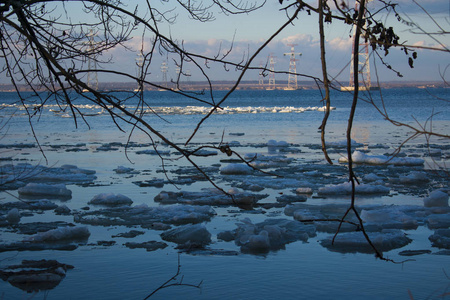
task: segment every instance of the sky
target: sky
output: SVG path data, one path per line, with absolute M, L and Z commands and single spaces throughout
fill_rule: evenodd
M 191 20 L 179 7 L 174 12 L 178 13 L 176 22 L 170 26 L 160 26 L 161 30 L 179 41 L 183 41 L 185 47 L 194 52 L 212 56 L 225 51 L 233 43 L 231 52 L 228 58 L 237 62 L 260 47 L 286 20 L 286 15 L 278 1 L 270 0 L 260 9 L 252 13 L 240 15 L 226 15 L 216 11 L 213 21 L 205 23 Z M 253 66 L 265 65 L 271 53 L 275 58 L 275 69 L 281 71 L 289 71 L 289 56 L 284 55 L 292 50 L 289 45 L 294 44 L 296 53 L 301 53 L 296 63 L 297 73 L 321 77 L 318 25 L 318 17 L 313 14 L 309 15 L 303 11 L 297 19 L 276 37 L 254 60 Z M 447 52 L 417 50 L 418 57 L 414 62 L 414 69 L 408 66 L 408 57 L 399 49 L 392 49 L 387 57 L 382 58 L 404 77 L 398 77 L 396 72 L 390 71 L 379 63 L 374 63 L 371 57 L 371 66 L 372 80 L 388 81 L 399 80 L 442 80 L 441 73 L 450 62 Z M 325 26 L 327 60 L 329 77 L 342 81 L 348 81 L 350 75 L 351 43 L 351 28 L 341 22 L 335 21 Z M 405 19 L 419 24 L 423 29 L 433 32 L 440 30 L 434 22 L 435 21 L 449 31 L 450 17 L 450 0 L 416 0 L 419 5 L 410 0 L 397 0 L 398 5 L 397 10 Z M 440 47 L 438 43 L 425 35 L 411 32 L 411 28 L 405 26 L 396 20 L 394 15 L 381 14 L 377 17 L 396 29 L 401 41 L 409 45 Z M 235 80 L 239 74 L 233 71 L 223 72 L 223 65 L 208 70 L 212 80 Z M 174 78 L 176 74 L 174 64 L 168 56 L 168 78 Z M 244 80 L 258 80 L 258 72 L 254 71 L 244 76 Z M 450 48 L 450 36 L 439 36 L 440 42 Z M 131 48 L 139 49 L 142 38 L 138 37 L 129 43 L 134 44 Z M 194 67 L 191 71 L 191 80 L 202 80 Z M 113 54 L 124 62 L 130 59 L 126 54 Z M 277 74 L 276 80 L 287 80 L 289 75 Z M 153 70 L 155 77 L 162 76 L 161 70 Z M 434 21 L 424 13 L 421 6 L 433 17 Z M 346 1 L 350 7 L 354 7 L 354 1 Z M 308 80 L 308 77 L 299 77 L 299 80 Z M 368 5 L 375 8 L 375 1 Z M 310 1 L 311 5 L 316 5 L 316 1 Z M 293 1 L 283 1 L 287 5 Z M 450 70 L 446 76 L 450 80 Z
M 159 28 L 166 35 L 174 38 L 190 51 L 204 55 L 213 56 L 226 51 L 232 46 L 228 59 L 237 62 L 245 59 L 262 45 L 286 20 L 286 14 L 278 0 L 268 0 L 262 8 L 248 14 L 226 15 L 215 8 L 210 9 L 214 14 L 214 20 L 206 23 L 193 20 L 173 1 L 153 2 L 163 10 L 171 10 L 171 15 L 178 15 L 174 24 L 161 23 Z M 321 77 L 318 25 L 318 17 L 314 14 L 309 15 L 305 11 L 300 13 L 297 19 L 280 33 L 273 40 L 253 61 L 252 66 L 258 67 L 267 63 L 271 53 L 274 57 L 276 71 L 289 71 L 289 56 L 285 55 L 291 51 L 290 45 L 295 44 L 295 53 L 301 53 L 301 56 L 297 56 L 296 67 L 297 72 L 309 76 Z M 371 67 L 372 81 L 378 79 L 382 81 L 442 80 L 441 73 L 450 62 L 448 52 L 417 50 L 418 57 L 414 62 L 414 69 L 408 66 L 408 57 L 399 49 L 392 49 L 387 57 L 382 58 L 404 77 L 400 79 L 395 72 L 389 70 L 380 63 L 374 63 L 371 57 Z M 327 65 L 330 78 L 342 81 L 348 81 L 350 75 L 349 64 L 351 57 L 351 27 L 340 22 L 335 21 L 325 25 Z M 450 0 L 415 0 L 419 5 L 415 4 L 413 0 L 398 0 L 393 2 L 399 3 L 397 10 L 407 20 L 414 21 L 427 31 L 434 32 L 441 30 L 433 21 L 441 25 L 446 32 L 450 32 Z M 136 61 L 142 41 L 142 31 L 134 31 L 135 36 L 126 45 L 128 49 L 120 48 L 113 49 L 105 54 L 105 58 L 111 58 L 114 64 L 113 68 L 120 70 L 137 70 Z M 401 41 L 409 45 L 440 47 L 437 41 L 430 38 L 426 35 L 412 32 L 410 28 L 397 21 L 394 15 L 380 14 L 376 17 L 394 27 Z M 155 57 L 155 63 L 151 70 L 150 78 L 157 81 L 163 79 L 160 67 L 163 60 L 167 60 L 168 69 L 167 76 L 169 80 L 176 77 L 176 67 L 173 61 L 175 57 L 164 55 Z M 225 71 L 223 65 L 209 65 L 211 69 L 204 69 L 211 80 L 235 80 L 240 74 L 233 69 Z M 191 74 L 190 80 L 195 81 L 205 79 L 196 67 L 187 65 L 186 68 Z M 76 22 L 85 18 L 80 9 L 70 9 L 70 18 Z M 242 80 L 259 80 L 258 71 L 249 71 Z M 439 37 L 439 41 L 450 48 L 450 35 Z M 116 77 L 99 75 L 99 81 L 117 81 Z M 129 0 L 128 4 L 131 9 L 135 3 L 143 5 L 141 0 Z M 275 80 L 287 80 L 289 75 L 277 74 Z M 143 40 L 146 47 L 150 46 L 151 36 L 147 35 Z M 354 0 L 344 0 L 350 7 L 354 6 Z M 293 0 L 285 0 L 283 6 L 290 4 Z M 421 8 L 422 6 L 434 20 L 425 14 Z M 450 81 L 450 70 L 445 77 Z M 318 1 L 309 1 L 314 7 Z M 299 80 L 308 80 L 308 77 L 299 77 Z M 374 8 L 376 0 L 369 4 Z

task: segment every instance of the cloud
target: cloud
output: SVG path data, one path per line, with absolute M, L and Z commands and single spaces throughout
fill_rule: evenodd
M 348 38 L 345 39 L 337 37 L 329 41 L 328 40 L 328 44 L 333 50 L 346 51 L 351 51 L 352 39 Z

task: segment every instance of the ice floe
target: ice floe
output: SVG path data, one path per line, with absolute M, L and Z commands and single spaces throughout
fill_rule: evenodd
M 348 182 L 335 185 L 328 185 L 324 187 L 319 188 L 318 193 L 320 195 L 347 195 L 352 193 L 352 187 L 351 182 Z M 361 184 L 354 183 L 356 184 L 355 188 L 356 194 L 363 195 L 383 194 L 387 194 L 391 191 L 389 188 L 381 185 Z
M 121 194 L 107 193 L 100 193 L 102 194 L 95 195 L 88 203 L 88 204 L 110 206 L 131 205 L 133 202 L 130 198 Z
M 72 194 L 71 190 L 67 189 L 65 184 L 56 184 L 52 185 L 43 183 L 29 183 L 24 187 L 18 189 L 19 196 L 32 197 L 38 197 L 42 196 L 59 198 L 66 199 L 70 199 Z
M 448 207 L 449 205 L 449 195 L 446 193 L 442 191 L 438 190 L 431 192 L 428 197 L 424 198 L 424 206 L 427 207 Z
M 128 242 L 124 244 L 127 248 L 134 249 L 142 248 L 145 249 L 150 252 L 150 251 L 154 251 L 159 249 L 163 249 L 167 247 L 168 246 L 166 243 L 158 241 L 148 241 L 146 242 L 141 242 L 143 243 L 135 242 Z
M 381 155 L 368 155 L 360 151 L 354 151 L 352 155 L 352 159 L 354 163 L 361 164 L 370 164 L 377 165 L 386 164 L 406 166 L 420 166 L 424 164 L 424 160 L 419 158 L 409 157 L 402 157 L 396 156 L 396 157 Z M 347 157 L 340 157 L 339 160 L 340 163 L 344 163 L 348 162 Z
M 130 207 L 125 206 L 119 207 L 113 207 L 94 211 L 82 212 L 74 215 L 74 221 L 80 223 L 85 224 L 107 226 L 114 226 L 119 225 L 130 226 L 139 225 L 144 228 L 153 228 L 153 225 L 162 223 L 179 225 L 193 223 L 199 223 L 210 220 L 216 213 L 211 207 L 207 206 L 175 205 L 170 205 L 151 207 L 144 204 L 136 206 Z
M 83 226 L 83 227 L 76 226 L 74 227 L 64 227 L 51 230 L 45 232 L 41 232 L 31 236 L 25 238 L 24 241 L 27 242 L 49 242 L 72 241 L 80 241 L 87 240 L 90 235 L 88 228 Z
M 354 253 L 358 252 L 365 253 L 374 253 L 374 251 L 361 231 L 355 232 L 339 233 L 336 237 L 333 235 L 321 240 L 320 241 L 321 245 L 331 251 L 346 253 Z M 371 232 L 367 233 L 371 241 L 378 251 L 384 252 L 403 247 L 410 243 L 412 241 L 403 231 L 396 229 L 385 229 L 380 232 Z
M 284 249 L 286 244 L 298 241 L 302 241 L 306 242 L 308 238 L 313 237 L 316 235 L 314 226 L 295 221 L 284 219 L 267 219 L 261 223 L 253 224 L 250 219 L 246 218 L 241 222 L 236 224 L 238 228 L 231 231 L 220 232 L 217 237 L 222 240 L 227 241 L 235 241 L 236 245 L 240 246 L 243 253 L 252 253 L 257 254 Z
M 166 241 L 173 242 L 183 246 L 184 247 L 199 246 L 203 246 L 208 245 L 211 241 L 211 235 L 210 233 L 203 224 L 187 224 L 161 233 L 161 238 Z
M 228 191 L 229 195 L 224 194 L 223 192 L 216 189 L 202 189 L 202 192 L 191 192 L 185 191 L 177 192 L 161 191 L 154 199 L 154 201 L 163 204 L 170 204 L 179 203 L 193 205 L 236 205 L 251 206 L 257 203 L 257 201 L 268 196 L 269 195 L 263 194 L 264 195 L 245 192 L 241 192 L 236 189 L 231 189 Z
M 224 175 L 249 175 L 253 173 L 254 169 L 247 165 L 242 163 L 232 163 L 225 166 L 220 169 L 220 173 Z
M 434 232 L 435 233 L 428 238 L 432 242 L 432 246 L 435 247 L 441 248 L 450 249 L 450 229 L 438 229 Z
M 58 285 L 65 276 L 67 271 L 74 268 L 73 266 L 60 263 L 55 260 L 23 260 L 21 264 L 0 268 L 0 278 L 14 286 L 29 293 L 53 289 Z

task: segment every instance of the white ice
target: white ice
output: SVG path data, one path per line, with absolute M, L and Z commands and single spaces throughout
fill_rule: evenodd
M 196 224 L 192 225 L 184 225 L 161 233 L 161 238 L 164 240 L 184 245 L 188 244 L 193 245 L 198 245 L 203 246 L 209 244 L 211 241 L 211 235 L 210 233 L 203 224 Z
M 56 242 L 65 241 L 82 240 L 86 240 L 91 235 L 87 227 L 75 227 L 66 227 L 54 229 L 45 232 L 41 232 L 34 235 L 28 237 L 24 239 L 24 242 Z
M 363 252 L 364 253 L 373 253 L 373 250 L 361 231 L 356 231 L 358 232 L 339 233 L 333 241 L 334 234 L 320 241 L 321 245 L 332 251 L 347 253 Z M 401 230 L 393 229 L 387 229 L 380 232 L 371 232 L 367 233 L 374 246 L 381 252 L 388 251 L 405 246 L 412 241 Z
M 368 155 L 360 151 L 354 151 L 352 155 L 352 159 L 354 163 L 365 164 L 372 164 L 376 165 L 387 164 L 395 165 L 410 166 L 419 166 L 424 164 L 424 160 L 419 158 L 405 157 L 391 157 L 383 155 Z M 344 163 L 348 162 L 347 157 L 340 157 L 339 160 L 340 163 Z
M 57 184 L 53 185 L 41 183 L 29 183 L 24 187 L 19 188 L 18 191 L 19 195 L 36 196 L 47 196 L 62 197 L 66 198 L 67 197 L 71 197 L 72 193 L 71 190 L 67 189 L 65 184 Z
M 220 173 L 224 175 L 248 175 L 252 174 L 254 170 L 249 166 L 244 164 L 236 163 L 231 163 L 225 166 L 220 169 Z
M 99 205 L 114 206 L 125 205 L 131 205 L 133 202 L 130 198 L 121 194 L 107 193 L 100 193 L 102 194 L 95 195 L 88 203 L 88 204 Z
M 324 187 L 319 188 L 318 194 L 323 195 L 346 195 L 351 194 L 352 186 L 350 182 L 346 182 L 341 184 L 333 185 L 328 185 Z M 388 194 L 390 190 L 389 188 L 381 185 L 360 184 L 360 185 L 356 184 L 355 190 L 357 194 L 362 194 L 366 195 L 375 194 Z
M 431 192 L 428 197 L 424 198 L 424 206 L 427 207 L 448 207 L 449 205 L 449 195 L 446 193 L 442 191 L 438 190 Z

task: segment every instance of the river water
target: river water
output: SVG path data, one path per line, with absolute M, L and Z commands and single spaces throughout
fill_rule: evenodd
M 268 195 L 258 202 L 269 205 L 248 210 L 228 205 L 211 205 L 216 214 L 209 220 L 202 223 L 211 234 L 211 243 L 206 246 L 209 251 L 180 251 L 175 243 L 167 242 L 167 248 L 151 251 L 124 247 L 125 242 L 161 241 L 161 231 L 137 226 L 126 226 L 113 222 L 104 226 L 77 223 L 73 215 L 104 208 L 87 203 L 96 195 L 103 193 L 120 193 L 132 199 L 134 206 L 145 204 L 150 207 L 165 206 L 153 200 L 161 191 L 210 193 L 204 188 L 213 188 L 209 182 L 192 180 L 184 185 L 177 176 L 192 177 L 192 166 L 174 151 L 155 139 L 164 161 L 156 155 L 138 153 L 153 148 L 147 135 L 136 131 L 130 136 L 130 126 L 120 121 L 123 131 L 119 131 L 104 110 L 83 100 L 74 100 L 75 106 L 87 115 L 85 121 L 78 117 L 75 124 L 71 111 L 50 102 L 30 119 L 13 93 L 0 93 L 2 128 L 1 150 L 2 165 L 27 163 L 57 168 L 65 164 L 95 171 L 96 179 L 89 184 L 66 184 L 72 192 L 71 200 L 50 199 L 58 205 L 65 205 L 73 211 L 67 215 L 58 215 L 51 211 L 22 211 L 21 223 L 62 221 L 88 227 L 90 234 L 88 241 L 71 251 L 44 250 L 38 251 L 0 251 L 0 268 L 20 263 L 23 259 L 52 259 L 75 266 L 54 289 L 30 293 L 0 280 L 0 299 L 143 299 L 173 276 L 180 265 L 180 275 L 171 283 L 200 284 L 200 288 L 184 285 L 168 287 L 157 291 L 150 299 L 410 299 L 438 298 L 445 293 L 448 298 L 450 257 L 436 254 L 441 250 L 433 246 L 427 238 L 435 232 L 420 218 L 416 229 L 401 229 L 412 241 L 408 245 L 384 252 L 384 256 L 395 262 L 385 262 L 356 248 L 351 251 L 330 251 L 319 242 L 331 234 L 318 231 L 306 241 L 289 242 L 280 249 L 259 253 L 246 253 L 233 241 L 226 242 L 216 236 L 222 232 L 236 229 L 236 224 L 247 218 L 254 224 L 269 219 L 294 219 L 285 209 L 292 204 L 272 205 L 280 195 L 295 195 L 296 187 L 310 187 L 313 191 L 302 204 L 316 206 L 333 204 L 348 205 L 351 197 L 341 194 L 321 195 L 316 192 L 328 184 L 344 183 L 347 177 L 346 166 L 337 160 L 347 151 L 341 147 L 329 147 L 333 166 L 326 163 L 321 152 L 319 127 L 324 114 L 321 93 L 315 90 L 281 91 L 241 91 L 232 93 L 219 111 L 204 122 L 192 140 L 194 146 L 227 143 L 242 156 L 252 154 L 289 159 L 289 164 L 263 170 L 281 174 L 283 178 L 269 177 L 277 184 L 270 184 L 259 175 L 223 175 L 218 171 L 229 163 L 225 153 L 194 159 L 200 166 L 217 168 L 208 173 L 217 185 L 225 190 L 242 187 L 243 182 L 253 182 L 264 188 L 254 193 Z M 417 137 L 403 146 L 401 153 L 406 157 L 424 159 L 423 166 L 356 166 L 359 179 L 368 174 L 383 175 L 381 185 L 389 187 L 389 193 L 358 196 L 357 205 L 374 205 L 415 206 L 422 213 L 423 199 L 436 189 L 448 190 L 448 171 L 450 142 L 446 139 Z M 397 88 L 373 92 L 373 101 L 381 107 L 381 96 L 390 118 L 446 134 L 450 133 L 450 93 L 448 89 Z M 144 98 L 158 115 L 149 113 L 145 118 L 158 131 L 179 145 L 183 145 L 194 131 L 195 125 L 205 116 L 208 106 L 170 92 L 144 92 Z M 384 120 L 371 104 L 361 100 L 357 108 L 352 137 L 358 145 L 358 149 L 369 155 L 390 154 L 412 134 L 411 129 L 394 125 Z M 325 136 L 330 145 L 340 145 L 344 139 L 352 99 L 351 94 L 332 91 L 332 109 Z M 4 225 L 1 229 L 0 244 L 7 244 L 26 237 L 12 227 Z M 423 184 L 399 184 L 398 177 L 420 171 L 428 180 Z M 18 189 L 1 192 L 1 204 L 17 201 Z M 111 237 L 133 229 L 145 232 L 135 238 Z M 431 253 L 408 257 L 398 254 L 406 250 L 430 250 Z M 113 171 L 120 166 L 132 168 L 137 172 L 120 174 Z M 138 185 L 137 182 L 152 182 L 163 181 L 164 185 Z M 267 148 L 274 141 L 290 147 Z M 111 245 L 97 243 L 104 240 L 116 242 Z M 214 96 L 218 100 L 226 92 L 217 92 Z M 288 179 L 297 180 L 302 186 L 293 185 Z M 176 181 L 176 185 L 168 183 L 168 178 Z M 43 152 L 38 150 L 36 136 Z M 132 101 L 128 105 L 132 108 L 136 103 Z M 128 148 L 124 146 L 128 141 L 132 142 Z M 206 94 L 205 101 L 212 101 Z M 31 122 L 35 136 L 30 129 Z

